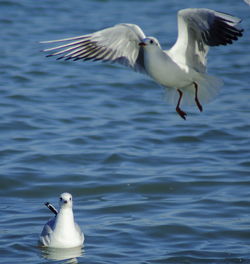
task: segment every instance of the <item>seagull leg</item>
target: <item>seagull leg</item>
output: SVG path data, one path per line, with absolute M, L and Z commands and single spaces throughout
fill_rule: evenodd
M 183 92 L 181 90 L 177 89 L 177 90 L 179 93 L 179 97 L 176 108 L 176 112 L 185 120 L 186 120 L 186 117 L 184 116 L 188 115 L 183 111 L 180 109 L 180 105 L 183 94 Z
M 201 113 L 203 110 L 203 108 L 199 101 L 198 96 L 198 85 L 195 81 L 194 83 L 195 89 L 195 100 L 196 104 L 200 111 Z

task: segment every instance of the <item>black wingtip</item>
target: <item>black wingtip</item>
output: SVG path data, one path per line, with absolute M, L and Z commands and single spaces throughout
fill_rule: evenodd
M 232 44 L 233 42 L 238 40 L 238 38 L 243 36 L 243 29 L 236 26 L 233 26 L 227 23 L 227 21 L 231 22 L 231 21 L 224 19 L 220 17 L 216 17 L 214 21 L 209 30 L 202 32 L 202 38 L 205 43 L 209 46 L 216 46 L 223 45 Z
M 240 29 L 242 30 L 239 30 L 239 35 L 237 36 L 242 37 L 243 35 L 244 29 Z
M 55 207 L 48 202 L 43 203 L 46 204 L 44 205 L 48 207 L 48 209 L 50 209 L 56 216 L 58 213 L 58 212 Z

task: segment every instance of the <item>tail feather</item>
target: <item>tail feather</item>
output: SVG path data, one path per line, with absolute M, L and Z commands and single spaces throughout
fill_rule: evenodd
M 223 84 L 223 81 L 215 77 L 207 75 L 208 74 L 199 74 L 199 79 L 198 77 L 195 81 L 198 85 L 198 97 L 201 104 L 205 104 L 210 102 L 218 95 L 220 88 Z M 194 84 L 192 84 L 188 86 L 183 88 L 179 88 L 183 93 L 182 102 L 181 100 L 181 105 L 194 105 L 195 103 L 195 89 Z M 167 103 L 175 105 L 177 104 L 179 98 L 179 94 L 176 89 L 170 88 L 166 88 L 166 99 Z

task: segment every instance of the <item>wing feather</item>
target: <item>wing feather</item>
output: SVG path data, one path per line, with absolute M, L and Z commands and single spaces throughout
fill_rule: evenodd
M 191 67 L 197 71 L 204 73 L 206 70 L 206 57 L 210 46 L 214 46 L 231 44 L 242 36 L 243 30 L 237 27 L 237 24 L 241 22 L 239 18 L 226 14 L 207 9 L 195 9 L 191 8 L 178 11 L 178 37 L 174 46 L 169 50 L 169 54 L 179 63 L 182 63 Z
M 141 28 L 134 24 L 118 24 L 118 25 L 95 32 L 91 34 L 70 38 L 41 42 L 51 44 L 51 43 L 68 42 L 68 43 L 53 47 L 44 49 L 45 52 L 53 52 L 48 55 L 48 57 L 61 55 L 56 59 L 75 60 L 91 60 L 95 61 L 98 60 L 116 62 L 131 67 L 135 70 L 145 72 L 145 70 L 142 58 L 143 55 L 139 44 L 145 37 L 145 35 L 141 29 Z

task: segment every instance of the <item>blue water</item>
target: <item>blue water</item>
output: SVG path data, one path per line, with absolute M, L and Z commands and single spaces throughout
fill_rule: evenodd
M 0 110 L 1 114 L 0 125 L 0 199 L 0 263 L 108 263 L 144 264 L 159 263 L 250 263 L 250 94 L 249 90 L 250 48 L 250 8 L 243 1 L 163 0 L 148 1 L 86 0 L 56 1 L 4 0 L 0 2 L 1 49 L 0 58 Z M 204 112 L 200 113 L 195 107 L 186 109 L 189 117 L 185 122 L 176 113 L 174 107 L 166 105 L 164 90 L 145 76 L 118 65 L 88 62 L 65 62 L 46 57 L 40 50 L 44 48 L 38 41 L 70 37 L 85 34 L 122 22 L 135 23 L 141 26 L 146 34 L 157 37 L 165 49 L 175 42 L 177 32 L 176 23 L 176 11 L 187 7 L 205 7 L 233 14 L 243 19 L 242 26 L 245 30 L 244 36 L 233 45 L 210 49 L 208 65 L 210 73 L 223 79 L 225 84 L 215 101 L 204 107 Z M 85 245 L 81 252 L 49 252 L 38 247 L 37 240 L 44 224 L 52 216 L 43 203 L 49 201 L 56 205 L 59 194 L 65 191 L 73 193 L 75 217 L 85 234 Z M 72 260 L 51 260 L 57 258 Z

